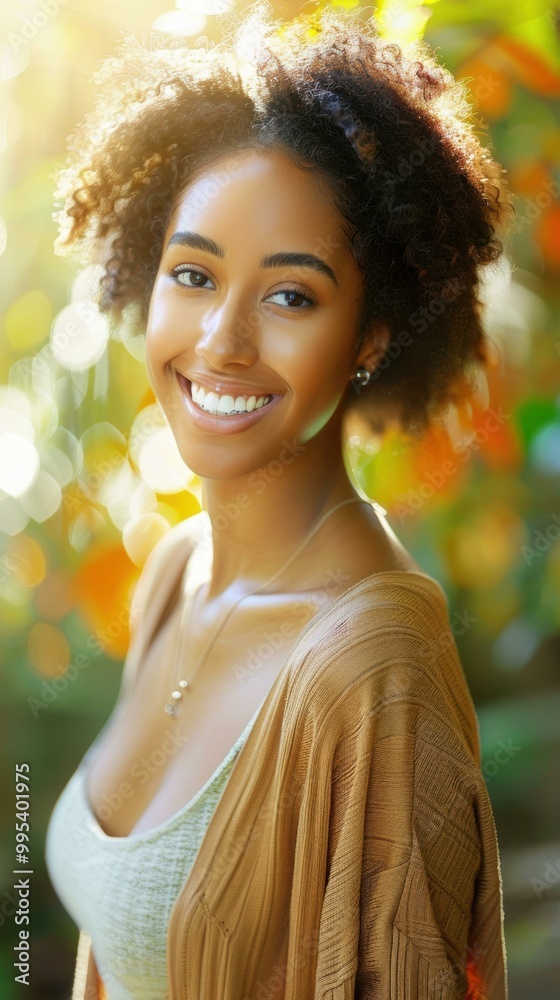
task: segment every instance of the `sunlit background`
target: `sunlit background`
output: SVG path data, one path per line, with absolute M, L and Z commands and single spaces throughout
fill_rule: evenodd
M 225 18 L 248 7 L 233 0 L 178 0 L 173 9 L 165 1 L 19 0 L 1 13 L 0 246 L 0 605 L 3 756 L 0 909 L 0 993 L 7 1000 L 20 995 L 13 982 L 14 764 L 23 760 L 31 764 L 32 890 L 32 983 L 25 996 L 68 999 L 78 932 L 56 898 L 43 865 L 44 832 L 56 798 L 112 710 L 128 645 L 127 611 L 139 571 L 155 542 L 174 524 L 201 509 L 200 481 L 182 462 L 170 430 L 147 382 L 142 339 L 123 328 L 115 338 L 89 298 L 97 273 L 54 255 L 53 172 L 64 163 L 66 138 L 93 104 L 91 73 L 127 32 L 152 49 L 171 35 L 219 41 Z M 560 990 L 560 440 L 560 331 L 558 327 L 560 248 L 559 7 L 539 0 L 439 2 L 388 1 L 363 11 L 379 20 L 387 40 L 424 36 L 455 75 L 467 80 L 476 110 L 488 126 L 489 139 L 517 197 L 518 221 L 503 267 L 494 269 L 485 286 L 486 320 L 494 347 L 494 364 L 475 399 L 444 432 L 432 433 L 414 448 L 393 432 L 381 444 L 350 438 L 349 461 L 366 493 L 385 507 L 394 530 L 425 570 L 440 580 L 449 597 L 453 629 L 479 716 L 485 776 L 495 814 L 501 851 L 511 1000 L 558 997 Z M 300 3 L 275 3 L 276 13 L 290 19 L 304 9 Z M 359 2 L 334 3 L 351 10 Z

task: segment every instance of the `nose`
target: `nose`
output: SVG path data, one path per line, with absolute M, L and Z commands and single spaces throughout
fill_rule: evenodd
M 235 362 L 246 365 L 252 365 L 258 356 L 257 340 L 260 332 L 260 316 L 255 309 L 246 318 L 238 304 L 231 302 L 229 305 L 225 303 L 206 314 L 202 325 L 202 329 L 195 348 L 195 352 L 208 368 L 220 369 L 226 364 Z

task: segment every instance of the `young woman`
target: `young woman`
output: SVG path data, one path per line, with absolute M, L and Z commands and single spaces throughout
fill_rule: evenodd
M 98 106 L 74 137 L 72 160 L 59 175 L 61 250 L 103 265 L 98 304 L 116 323 L 133 310 L 145 336 L 147 374 L 187 466 L 203 479 L 203 510 L 170 530 L 151 552 L 133 594 L 132 639 L 115 710 L 55 804 L 45 853 L 52 882 L 80 931 L 73 997 L 118 1000 L 398 1000 L 505 1000 L 507 993 L 501 878 L 494 820 L 481 769 L 477 718 L 452 635 L 445 592 L 405 551 L 377 504 L 359 494 L 345 465 L 346 420 L 356 414 L 378 434 L 391 420 L 417 434 L 455 397 L 471 364 L 486 357 L 476 289 L 481 266 L 499 258 L 510 209 L 501 169 L 476 138 L 466 94 L 424 43 L 409 47 L 384 44 L 373 22 L 329 11 L 277 26 L 260 4 L 230 38 L 214 48 L 143 50 L 129 38 L 98 72 Z M 415 319 L 435 301 L 442 304 L 423 331 Z

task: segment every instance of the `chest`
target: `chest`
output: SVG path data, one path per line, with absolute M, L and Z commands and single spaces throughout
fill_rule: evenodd
M 115 709 L 104 737 L 85 770 L 85 790 L 90 805 L 108 836 L 126 836 L 147 831 L 175 814 L 205 785 L 242 734 L 268 694 L 307 625 L 322 608 L 316 594 L 288 594 L 263 597 L 234 614 L 221 631 L 217 623 L 194 617 L 187 634 L 180 629 L 181 603 L 177 600 L 171 609 L 166 609 L 145 654 L 141 657 L 132 691 Z M 174 718 L 164 710 L 176 685 L 177 656 L 180 663 L 179 675 L 189 680 Z

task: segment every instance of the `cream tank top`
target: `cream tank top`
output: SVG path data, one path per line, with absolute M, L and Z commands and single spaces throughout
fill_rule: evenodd
M 102 730 L 57 799 L 50 817 L 45 841 L 45 861 L 50 880 L 63 905 L 77 926 L 89 934 L 93 954 L 109 1000 L 165 1000 L 168 993 L 166 939 L 168 921 L 172 907 L 189 873 L 213 813 L 223 792 L 238 753 L 246 740 L 265 699 L 259 707 L 234 745 L 205 784 L 184 807 L 161 824 L 147 831 L 125 837 L 111 837 L 103 831 L 89 803 L 85 783 L 86 764 L 103 734 Z

